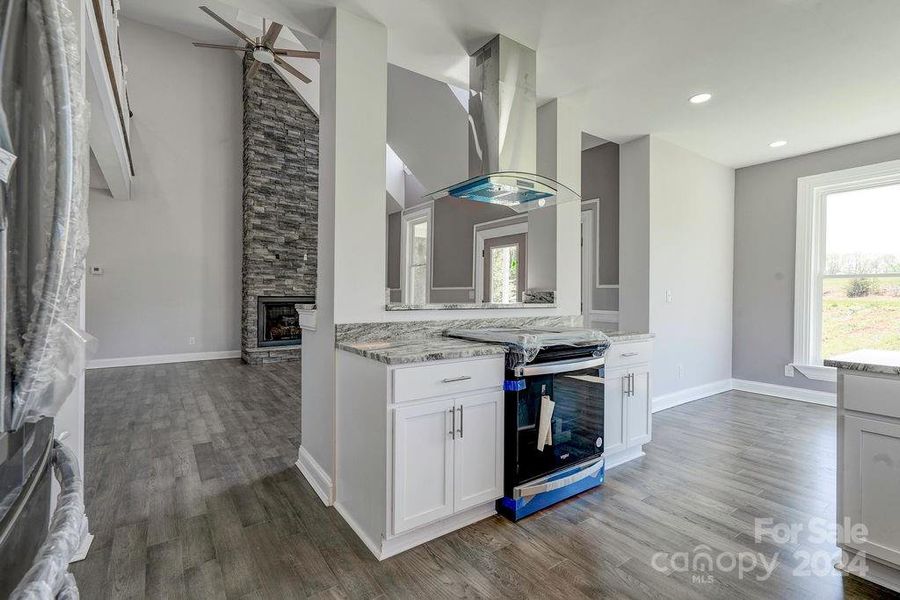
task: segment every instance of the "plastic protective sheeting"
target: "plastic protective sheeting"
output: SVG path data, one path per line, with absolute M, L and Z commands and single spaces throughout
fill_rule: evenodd
M 53 452 L 54 472 L 61 488 L 47 538 L 39 550 L 32 566 L 10 596 L 10 600 L 46 600 L 54 598 L 78 598 L 78 592 L 73 576 L 67 572 L 68 565 L 79 549 L 87 532 L 87 522 L 85 514 L 83 485 L 77 461 L 71 449 L 55 441 Z
M 0 41 L 0 66 L 3 70 L 0 121 L 0 147 L 18 157 L 8 180 L 3 187 L 2 233 L 6 251 L 2 265 L 6 282 L 2 304 L 5 310 L 5 388 L 12 401 L 7 429 L 17 429 L 24 423 L 55 415 L 74 387 L 84 368 L 86 349 L 93 339 L 78 328 L 87 241 L 87 148 L 88 118 L 80 65 L 81 57 L 74 20 L 65 0 L 9 0 L 1 12 L 3 37 Z
M 597 330 L 574 328 L 544 329 L 495 328 L 483 329 L 450 329 L 443 331 L 446 336 L 482 342 L 503 344 L 508 347 L 506 366 L 511 369 L 531 363 L 543 348 L 565 346 L 576 347 L 596 347 L 596 356 L 601 356 L 611 343 L 608 337 L 602 332 Z

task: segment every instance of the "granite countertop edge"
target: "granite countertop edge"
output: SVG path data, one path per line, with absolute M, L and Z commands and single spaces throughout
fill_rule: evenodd
M 828 367 L 834 367 L 841 370 L 846 370 L 900 376 L 900 365 L 885 365 L 834 359 L 828 359 L 824 361 L 824 365 Z
M 397 338 L 363 342 L 337 341 L 334 347 L 388 365 L 397 365 L 488 356 L 500 356 L 506 353 L 505 347 L 500 344 L 470 341 L 455 338 L 435 337 L 426 337 L 422 338 Z M 616 333 L 608 334 L 613 343 L 649 340 L 653 338 L 655 334 L 643 333 Z
M 507 350 L 501 345 L 446 338 L 422 338 L 386 340 L 377 342 L 336 342 L 336 348 L 389 365 L 397 365 L 487 356 L 503 356 Z

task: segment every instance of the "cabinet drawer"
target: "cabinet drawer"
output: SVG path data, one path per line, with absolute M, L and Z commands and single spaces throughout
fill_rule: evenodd
M 393 402 L 403 402 L 490 388 L 502 387 L 504 375 L 504 362 L 502 357 L 495 358 L 422 365 L 393 369 Z
M 611 345 L 606 354 L 606 369 L 613 369 L 624 366 L 647 363 L 650 362 L 652 351 L 652 342 L 648 341 L 641 341 L 639 342 L 633 342 L 615 343 Z
M 900 418 L 900 379 L 845 374 L 843 382 L 843 403 L 845 409 L 886 416 Z

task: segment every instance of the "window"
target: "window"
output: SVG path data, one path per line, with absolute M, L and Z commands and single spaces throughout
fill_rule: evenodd
M 797 254 L 795 293 L 794 354 L 793 367 L 812 379 L 835 380 L 835 370 L 823 366 L 824 359 L 848 352 L 866 349 L 900 351 L 900 237 L 897 233 L 897 225 L 900 221 L 900 160 L 798 179 Z
M 402 279 L 401 286 L 405 303 L 415 305 L 428 304 L 431 273 L 431 242 L 430 238 L 431 220 L 431 206 L 424 209 L 416 210 L 402 216 L 403 224 L 401 245 L 403 249 L 404 267 L 401 274 Z
M 518 278 L 518 244 L 491 248 L 490 264 L 491 272 L 490 283 L 491 287 L 490 294 L 490 302 L 495 303 L 512 303 L 517 302 Z

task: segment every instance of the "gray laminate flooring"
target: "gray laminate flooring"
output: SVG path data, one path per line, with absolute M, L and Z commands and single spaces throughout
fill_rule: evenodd
M 860 598 L 888 596 L 887 591 L 841 575 L 827 564 L 837 551 L 832 542 L 816 542 L 807 528 L 812 517 L 833 521 L 835 500 L 835 418 L 833 409 L 737 392 L 710 397 L 653 415 L 653 439 L 644 457 L 610 471 L 605 485 L 515 524 L 496 516 L 382 562 L 376 561 L 332 507 L 326 509 L 294 467 L 299 442 L 300 388 L 299 363 L 253 366 L 225 360 L 89 371 L 87 376 L 86 453 L 87 509 L 95 539 L 87 559 L 72 566 L 84 598 L 503 598 Z M 757 517 L 805 527 L 796 538 L 779 545 L 769 538 L 756 543 L 753 526 Z M 731 564 L 761 554 L 769 561 L 777 554 L 777 566 L 767 579 L 761 565 L 742 574 Z M 712 570 L 704 570 L 704 555 L 713 558 Z

